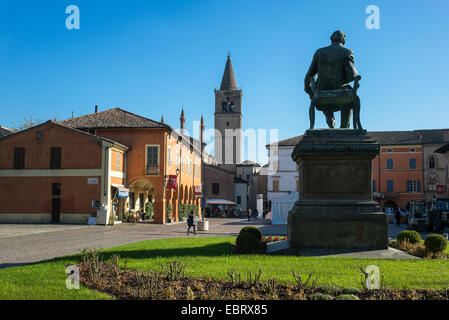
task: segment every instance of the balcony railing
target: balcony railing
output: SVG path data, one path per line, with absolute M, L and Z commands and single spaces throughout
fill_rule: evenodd
M 159 165 L 147 165 L 146 168 L 146 175 L 159 175 Z

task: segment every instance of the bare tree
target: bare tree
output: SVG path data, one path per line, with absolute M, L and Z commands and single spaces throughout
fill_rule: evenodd
M 17 131 L 24 130 L 39 124 L 40 122 L 41 124 L 41 120 L 37 118 L 33 118 L 33 116 L 28 116 L 30 117 L 23 117 L 21 121 L 12 128 L 12 129 Z

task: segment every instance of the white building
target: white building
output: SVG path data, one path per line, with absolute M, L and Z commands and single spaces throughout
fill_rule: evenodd
M 292 160 L 291 155 L 295 146 L 300 140 L 302 136 L 295 137 L 280 141 L 276 144 L 267 145 L 269 161 L 267 185 L 267 199 L 269 204 L 274 200 L 284 198 L 294 192 L 298 192 L 298 172 L 296 163 Z

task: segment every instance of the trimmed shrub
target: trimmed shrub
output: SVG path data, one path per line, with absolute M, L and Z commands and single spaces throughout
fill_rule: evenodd
M 237 252 L 242 253 L 253 253 L 257 252 L 260 246 L 260 244 L 258 240 L 254 234 L 249 232 L 244 232 L 239 234 L 236 241 Z
M 444 252 L 447 246 L 447 241 L 445 237 L 439 234 L 433 234 L 428 236 L 425 240 L 424 244 L 427 250 L 428 250 L 434 253 L 439 253 Z
M 416 231 L 410 230 L 407 230 L 400 232 L 397 237 L 397 242 L 407 242 L 411 244 L 416 244 L 421 242 L 422 240 L 420 234 Z
M 250 233 L 254 235 L 258 241 L 261 241 L 262 237 L 262 234 L 259 228 L 252 226 L 248 226 L 241 229 L 241 230 L 239 234 L 240 235 L 244 233 Z
M 360 300 L 359 297 L 353 294 L 342 294 L 338 296 L 334 299 L 339 300 Z
M 334 300 L 334 297 L 330 295 L 326 294 L 316 293 L 309 296 L 310 301 L 311 300 Z

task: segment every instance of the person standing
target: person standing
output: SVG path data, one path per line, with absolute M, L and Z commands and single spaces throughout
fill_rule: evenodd
M 395 210 L 395 216 L 396 224 L 399 225 L 400 225 L 401 221 L 401 214 L 397 208 L 393 209 Z
M 195 236 L 196 234 L 195 224 L 194 217 L 194 213 L 192 209 L 188 217 L 187 221 L 188 227 L 187 233 L 189 236 L 190 230 L 190 228 L 193 227 L 193 231 Z
M 248 209 L 248 220 L 249 222 L 251 218 L 252 210 L 250 209 Z

